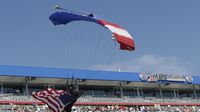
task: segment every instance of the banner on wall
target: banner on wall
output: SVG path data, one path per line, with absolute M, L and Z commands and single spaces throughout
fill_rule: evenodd
M 167 74 L 151 73 L 141 73 L 139 76 L 140 80 L 146 82 L 156 82 L 160 81 L 171 82 L 180 82 L 189 83 L 189 84 L 193 82 L 193 77 L 189 75 L 181 75 L 171 74 Z

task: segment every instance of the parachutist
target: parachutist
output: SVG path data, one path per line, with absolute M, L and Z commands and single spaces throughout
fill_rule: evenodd
M 115 40 L 117 39 L 113 36 L 112 35 L 112 40 L 116 41 Z
M 60 9 L 59 5 L 55 5 L 54 8 L 56 9 Z
M 92 13 L 87 16 L 91 17 L 94 17 L 94 15 Z

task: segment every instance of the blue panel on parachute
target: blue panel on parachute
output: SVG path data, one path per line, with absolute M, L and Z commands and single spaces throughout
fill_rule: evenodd
M 80 14 L 72 12 L 56 12 L 52 14 L 49 18 L 53 23 L 55 25 L 66 24 L 73 21 L 88 21 L 98 23 L 96 19 L 94 18 L 92 14 L 87 15 L 85 14 Z

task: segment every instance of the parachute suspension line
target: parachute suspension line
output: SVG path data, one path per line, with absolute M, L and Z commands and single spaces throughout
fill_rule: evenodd
M 94 42 L 96 42 L 96 45 L 94 49 L 93 50 L 94 53 L 93 56 L 95 60 L 99 58 L 96 57 L 98 56 L 97 52 L 98 53 L 97 51 L 99 46 L 100 46 L 100 42 L 102 41 L 98 40 Z M 95 39 L 100 39 L 102 38 L 98 37 L 97 32 L 97 28 L 94 27 L 93 29 L 94 31 L 93 30 Z M 96 63 L 95 62 L 95 64 L 96 64 Z
M 121 70 L 119 62 L 119 55 L 118 50 L 117 48 L 116 54 L 116 58 L 117 70 L 119 72 L 121 72 Z M 117 45 L 116 39 L 113 34 L 112 35 L 112 39 L 114 42 L 115 48 Z
M 83 52 L 85 47 L 82 46 L 85 46 L 86 40 L 88 34 L 88 30 L 87 32 L 88 29 L 84 30 L 80 31 L 82 29 L 84 25 L 85 24 L 81 22 L 82 23 L 79 23 L 80 26 L 81 27 L 77 28 L 77 24 L 73 25 L 74 26 L 73 39 L 75 44 L 73 45 L 75 45 L 74 48 L 75 48 L 74 50 L 72 49 L 74 52 L 73 54 L 75 55 L 71 58 L 76 57 L 74 65 L 75 65 L 75 69 L 77 65 L 78 62 L 80 65 L 81 65 L 79 69 L 82 68 L 82 69 L 86 69 L 86 65 L 88 62 L 86 63 L 85 59 L 86 60 L 88 61 L 88 59 L 86 55 L 89 55 L 86 53 L 87 54 L 83 53 Z M 77 33 L 77 29 L 78 31 L 79 29 L 80 33 Z
M 116 56 L 117 69 L 118 72 L 121 72 L 121 68 L 119 58 L 120 60 L 119 55 L 119 53 L 117 51 Z
M 72 50 L 70 49 L 69 49 L 68 44 L 66 48 L 66 44 L 64 43 L 63 43 L 64 53 L 64 62 L 63 60 L 65 67 L 69 68 L 69 65 L 71 65 L 71 58 L 70 60 L 71 56 L 72 52 L 71 54 Z M 65 31 L 67 32 L 66 35 L 63 36 L 63 42 L 67 42 L 68 41 L 72 42 L 72 35 L 69 31 Z M 70 32 L 73 32 L 73 28 L 72 31 Z
M 80 43 L 79 42 L 78 40 L 80 39 L 74 39 L 76 35 L 73 35 L 77 32 L 76 31 L 75 27 L 71 27 L 69 31 L 69 28 L 65 27 L 64 26 L 65 32 L 63 38 L 63 42 L 69 42 L 69 44 L 63 43 L 64 53 L 64 59 L 63 64 L 64 62 L 65 67 L 70 68 L 74 68 L 75 65 L 74 64 L 76 60 L 77 59 L 72 59 L 77 56 L 77 50 L 76 43 Z M 70 44 L 73 43 L 75 44 Z
M 67 53 L 68 50 L 64 43 L 63 44 L 63 62 L 64 66 L 62 67 L 67 67 L 67 63 L 69 63 L 69 60 L 68 62 L 69 59 L 68 60 L 69 57 L 68 53 L 69 55 L 68 51 Z M 67 39 L 65 38 L 69 37 L 67 38 L 71 37 L 67 35 L 67 37 L 65 36 L 63 36 L 63 42 L 67 41 Z M 68 84 L 68 79 L 67 81 L 67 86 Z M 69 87 L 65 88 L 68 89 L 68 88 Z
M 107 57 L 107 52 L 106 54 L 107 48 L 107 47 L 104 42 L 107 37 L 107 36 L 104 32 L 99 29 L 98 28 L 100 27 L 96 27 L 94 23 L 93 26 L 92 30 L 94 38 L 92 39 L 94 39 L 93 43 L 94 47 L 92 50 L 94 50 L 91 52 L 93 52 L 92 56 L 94 60 L 93 63 L 94 65 L 98 65 L 105 64 L 105 60 Z M 102 55 L 103 54 L 105 55 Z M 93 67 L 94 69 L 94 66 Z
M 89 62 L 93 65 L 88 65 L 89 68 L 87 69 L 91 69 L 91 67 L 92 67 L 97 64 L 98 64 L 98 59 L 97 61 L 98 57 L 98 53 L 97 55 L 98 51 L 97 53 L 98 50 L 97 50 L 99 46 L 98 42 L 99 44 L 101 42 L 100 39 L 101 39 L 97 33 L 97 29 L 95 25 L 95 24 L 92 23 L 90 26 L 90 33 L 93 32 L 92 36 L 94 36 L 89 40 L 93 40 L 88 42 L 91 42 L 89 43 L 93 45 L 93 49 L 92 47 L 91 52 L 88 57 L 91 59 L 87 59 L 91 61 Z M 91 60 L 92 58 L 92 62 Z
M 82 35 L 84 35 L 83 39 L 84 37 L 87 52 L 85 56 L 87 63 L 85 63 L 85 67 L 86 69 L 90 69 L 91 64 L 96 63 L 91 61 L 93 61 L 95 57 L 94 58 L 94 54 L 92 54 L 93 52 L 92 53 L 93 48 L 90 48 L 92 47 L 88 45 L 93 45 L 95 39 L 94 38 L 90 38 L 91 34 L 92 35 L 95 37 L 94 33 L 93 35 L 92 33 L 94 29 L 94 25 L 92 24 L 88 24 L 88 28 L 86 29 L 84 34 Z M 91 50 L 91 52 L 88 51 Z M 86 44 L 87 43 L 89 44 Z
M 114 43 L 115 47 L 116 45 L 116 39 L 112 33 L 112 39 Z
M 57 5 L 53 8 L 60 10 L 64 10 L 65 11 L 57 12 L 56 12 L 49 16 L 49 18 L 55 26 L 56 25 L 64 25 L 74 21 L 86 21 L 95 23 L 100 25 L 110 30 L 111 34 L 113 33 L 114 38 L 113 36 L 112 40 L 114 41 L 114 46 L 108 46 L 110 47 L 106 49 L 102 49 L 101 52 L 103 51 L 107 51 L 112 48 L 117 46 L 118 48 L 118 42 L 120 45 L 120 49 L 125 50 L 133 51 L 135 48 L 133 40 L 131 36 L 126 30 L 122 28 L 118 25 L 114 23 L 105 21 L 106 20 L 95 18 L 91 15 L 91 16 L 85 13 L 81 13 L 72 11 L 65 9 L 62 8 Z M 82 57 L 73 61 L 79 61 L 80 59 L 79 65 L 82 61 L 82 64 L 85 64 L 85 60 L 81 60 L 87 55 L 88 56 L 89 54 L 90 57 L 91 52 L 90 52 L 90 54 L 88 53 L 84 53 L 84 55 L 81 55 L 79 54 L 85 52 L 85 45 L 80 47 L 76 46 L 81 44 L 80 40 L 88 42 L 91 42 L 91 39 L 79 38 L 81 39 L 72 39 L 76 41 L 75 44 L 68 44 L 69 48 L 76 48 L 76 50 L 71 50 L 74 52 L 76 51 L 76 55 L 74 56 L 77 56 Z M 112 50 L 116 53 L 115 57 L 117 56 L 114 63 L 114 66 L 118 65 L 118 71 L 121 71 L 119 64 L 120 60 L 119 59 L 119 54 L 121 53 L 118 49 Z M 113 52 L 107 52 L 107 53 L 99 55 L 95 55 L 100 57 L 102 58 L 98 61 L 101 63 L 102 63 L 102 60 L 100 60 L 105 58 L 103 57 L 109 57 L 107 56 Z M 107 41 L 103 41 L 104 44 L 111 41 L 109 37 L 109 40 Z M 94 45 L 93 47 L 89 47 L 91 51 L 96 47 Z M 84 29 L 80 31 L 85 31 L 83 34 L 85 34 L 86 31 L 84 30 L 86 30 L 84 27 Z M 92 59 L 95 59 L 94 54 L 92 54 Z M 79 33 L 74 33 L 79 35 L 81 34 Z M 79 36 L 76 37 L 82 37 L 83 35 Z M 103 33 L 99 35 L 102 36 Z M 72 60 L 68 60 L 71 62 L 72 62 Z M 71 55 L 71 53 L 68 54 Z M 74 58 L 75 57 L 71 58 L 74 59 Z M 118 39 L 119 37 L 119 41 Z M 97 51 L 96 49 L 95 51 Z M 89 58 L 88 60 L 90 60 Z M 97 61 L 99 60 L 95 60 Z M 127 37 L 129 38 L 126 38 Z M 87 47 L 88 49 L 88 46 Z M 82 49 L 84 50 L 81 50 Z M 116 71 L 116 68 L 115 69 Z

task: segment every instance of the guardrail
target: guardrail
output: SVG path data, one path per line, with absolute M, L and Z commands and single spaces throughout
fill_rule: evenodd
M 78 99 L 76 104 L 84 105 L 84 104 L 86 105 L 92 103 L 90 104 L 94 104 L 96 103 L 98 105 L 103 104 L 101 105 L 114 104 L 118 104 L 135 105 L 152 105 L 156 104 L 167 105 L 199 105 L 200 107 L 200 99 L 185 98 L 179 99 L 164 98 L 146 97 L 145 98 L 141 97 L 132 98 L 128 97 L 119 98 L 113 97 L 97 97 L 87 96 L 83 96 Z M 30 104 L 37 103 L 42 104 L 42 103 L 35 99 L 31 96 L 15 95 L 10 94 L 8 95 L 0 95 L 0 103 L 17 103 Z

